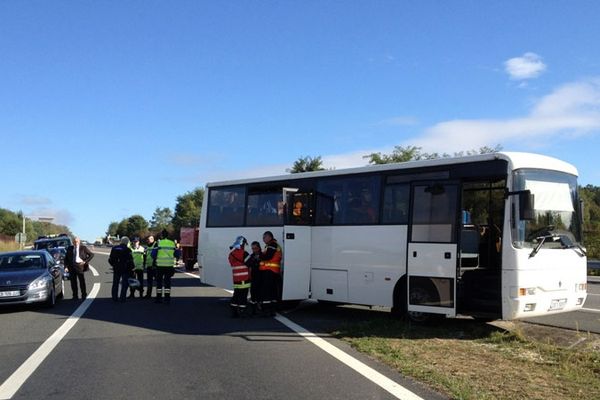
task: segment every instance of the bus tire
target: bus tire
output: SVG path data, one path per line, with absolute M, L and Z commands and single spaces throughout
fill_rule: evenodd
M 434 302 L 439 301 L 436 290 L 432 283 L 428 285 L 417 286 L 412 289 L 409 295 L 411 300 L 411 304 Z M 410 311 L 406 313 L 408 317 L 412 322 L 423 324 L 437 321 L 440 317 L 440 315 L 423 312 Z
M 403 275 L 397 282 L 394 288 L 393 295 L 393 305 L 391 311 L 392 317 L 397 318 L 405 318 L 407 315 L 407 298 L 406 294 L 407 284 L 406 275 Z

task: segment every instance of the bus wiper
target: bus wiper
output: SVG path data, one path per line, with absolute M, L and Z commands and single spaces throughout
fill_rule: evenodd
M 572 241 L 570 237 L 566 235 L 559 235 L 559 237 L 561 244 L 565 247 L 563 248 L 572 249 L 578 256 L 583 257 L 587 255 L 586 251 L 585 251 L 581 245 L 577 243 Z
M 536 246 L 530 254 L 529 257 L 530 258 L 534 257 L 539 251 L 545 242 L 546 240 L 550 239 L 553 241 L 560 240 L 562 244 L 562 240 L 560 236 L 553 234 L 548 234 L 550 235 L 540 236 L 536 238 L 538 242 Z
M 529 255 L 529 258 L 533 258 L 539 251 L 540 249 L 543 245 L 545 241 L 549 236 L 542 236 L 535 239 L 538 240 L 538 244 L 536 246 Z
M 574 244 L 570 246 L 568 246 L 566 247 L 574 250 L 580 257 L 584 257 L 588 255 L 587 254 L 584 248 L 579 244 Z

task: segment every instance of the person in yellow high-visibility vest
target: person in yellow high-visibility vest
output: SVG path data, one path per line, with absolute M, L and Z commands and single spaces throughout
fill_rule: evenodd
M 159 303 L 163 303 L 163 294 L 165 303 L 170 303 L 171 293 L 171 279 L 175 272 L 174 265 L 175 260 L 178 251 L 174 241 L 168 239 L 168 232 L 164 230 L 162 231 L 161 238 L 153 249 L 151 255 L 154 261 L 156 268 L 157 293 L 155 302 Z
M 143 282 L 144 272 L 144 260 L 145 248 L 140 245 L 140 239 L 136 237 L 133 241 L 133 245 L 131 248 L 135 267 L 132 275 L 140 282 L 140 286 L 135 288 L 130 287 L 130 298 L 135 297 L 135 292 L 136 290 L 140 292 L 140 298 L 144 297 L 143 296 L 143 292 L 144 286 Z

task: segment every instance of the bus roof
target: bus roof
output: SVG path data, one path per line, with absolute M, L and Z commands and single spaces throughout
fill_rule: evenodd
M 519 152 L 497 152 L 477 155 L 434 159 L 375 165 L 369 165 L 362 167 L 319 171 L 290 174 L 267 177 L 253 178 L 225 181 L 211 182 L 207 183 L 207 187 L 225 186 L 256 183 L 302 179 L 362 173 L 387 171 L 461 164 L 494 160 L 506 160 L 509 164 L 510 171 L 523 168 L 531 168 L 544 169 L 564 172 L 573 175 L 578 176 L 578 171 L 573 165 L 555 158 L 538 154 Z

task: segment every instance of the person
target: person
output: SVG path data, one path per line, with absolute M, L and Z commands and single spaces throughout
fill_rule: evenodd
M 68 271 L 70 275 L 70 282 L 74 300 L 79 298 L 78 293 L 77 281 L 79 281 L 79 285 L 81 292 L 81 298 L 84 299 L 87 297 L 87 291 L 85 277 L 84 273 L 89 269 L 89 263 L 94 256 L 94 253 L 89 250 L 85 245 L 81 244 L 79 237 L 75 237 L 72 245 L 67 248 L 64 261 L 67 273 Z
M 280 295 L 282 250 L 277 241 L 275 240 L 271 231 L 266 231 L 263 235 L 263 240 L 265 244 L 265 249 L 261 254 L 259 268 L 260 272 L 262 308 L 266 315 L 274 316 L 277 305 Z
M 250 270 L 246 264 L 246 260 L 249 255 L 245 250 L 246 240 L 243 236 L 238 236 L 235 241 L 230 247 L 230 252 L 228 258 L 228 260 L 232 269 L 234 291 L 230 302 L 231 314 L 234 318 L 246 315 L 247 301 L 248 292 L 251 285 L 250 280 Z
M 144 298 L 151 298 L 154 281 L 156 278 L 156 265 L 154 260 L 151 256 L 151 252 L 157 243 L 155 241 L 154 236 L 150 235 L 147 240 L 147 245 L 145 250 L 144 259 L 144 269 L 146 270 L 147 282 L 147 289 Z
M 179 250 L 177 250 L 174 241 L 168 239 L 168 232 L 164 229 L 161 234 L 161 238 L 153 249 L 151 255 L 155 262 L 156 268 L 157 293 L 155 301 L 157 303 L 162 303 L 164 294 L 164 303 L 170 303 L 171 295 L 171 279 L 175 271 L 175 259 L 178 255 Z
M 136 290 L 140 292 L 140 298 L 144 297 L 143 296 L 143 291 L 144 287 L 143 283 L 144 271 L 144 257 L 145 251 L 144 247 L 140 245 L 140 238 L 135 237 L 133 241 L 132 254 L 134 265 L 133 277 L 139 281 L 139 286 L 135 288 L 133 287 L 130 288 L 130 298 L 134 298 Z
M 132 251 L 129 246 L 130 241 L 128 237 L 126 236 L 121 238 L 120 244 L 112 248 L 109 257 L 108 262 L 113 268 L 112 296 L 112 300 L 115 301 L 125 302 L 128 286 L 128 279 L 135 266 L 132 254 Z M 120 297 L 119 295 L 119 283 L 121 283 Z
M 251 250 L 252 252 L 246 261 L 246 265 L 247 265 L 250 271 L 251 286 L 250 287 L 250 297 L 251 303 L 253 307 L 253 314 L 260 310 L 262 306 L 261 302 L 260 273 L 259 269 L 260 265 L 261 247 L 259 242 L 253 241 L 251 245 Z

